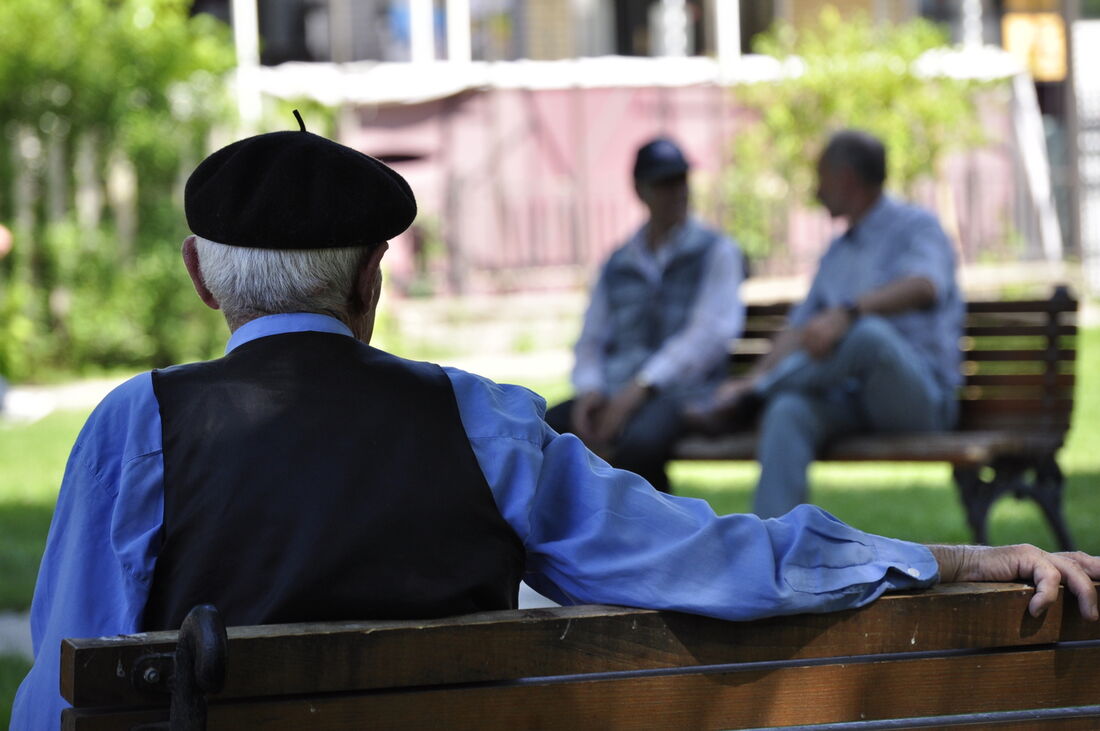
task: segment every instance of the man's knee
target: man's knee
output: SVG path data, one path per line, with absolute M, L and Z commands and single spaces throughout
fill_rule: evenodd
M 843 345 L 857 348 L 861 351 L 880 348 L 894 343 L 898 336 L 895 329 L 884 318 L 874 315 L 866 315 L 859 318 L 851 327 L 844 340 Z
M 894 327 L 882 317 L 871 315 L 861 317 L 854 324 L 839 345 L 836 356 L 842 359 L 865 364 L 886 365 L 911 359 L 904 341 Z

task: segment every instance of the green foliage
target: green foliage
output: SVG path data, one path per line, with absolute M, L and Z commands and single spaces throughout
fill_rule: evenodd
M 218 80 L 213 75 L 228 69 L 233 60 L 227 30 L 209 16 L 188 17 L 190 3 L 183 0 L 22 0 L 17 3 L 0 3 L 0 44 L 6 51 L 0 58 L 0 114 L 6 123 L 28 123 L 49 132 L 57 125 L 67 129 L 100 130 L 107 145 L 120 138 L 128 150 L 139 151 L 162 166 L 171 161 L 173 147 L 163 135 L 177 136 L 186 131 L 185 122 L 204 119 Z
M 0 192 L 0 220 L 15 230 L 12 255 L 0 263 L 0 373 L 20 381 L 51 372 L 126 367 L 208 355 L 221 328 L 216 317 L 190 314 L 197 309 L 179 261 L 178 244 L 186 233 L 180 203 L 181 172 L 202 157 L 210 130 L 231 113 L 222 78 L 234 61 L 228 28 L 206 15 L 189 17 L 190 2 L 183 0 L 24 0 L 0 3 L 0 117 L 5 122 L 0 145 L 0 179 L 11 184 Z M 77 189 L 92 189 L 103 200 L 119 170 L 133 170 L 132 192 L 115 193 L 131 202 L 119 209 L 100 205 L 92 223 L 77 224 Z M 80 147 L 93 148 L 92 180 L 79 181 L 74 168 Z M 62 173 L 49 172 L 51 154 L 60 155 Z M 132 211 L 133 224 L 117 216 L 122 208 Z M 48 200 L 63 200 L 61 212 Z
M 778 79 L 739 85 L 735 90 L 740 104 L 749 110 L 753 119 L 734 141 L 734 166 L 725 184 L 734 212 L 733 233 L 752 258 L 766 256 L 775 241 L 784 238 L 781 221 L 790 202 L 813 201 L 816 159 L 828 135 L 843 128 L 861 128 L 878 136 L 888 148 L 889 184 L 907 193 L 919 179 L 934 176 L 945 152 L 955 147 L 975 144 L 982 138 L 976 119 L 973 83 L 943 77 L 927 78 L 918 74 L 916 61 L 927 51 L 945 46 L 948 38 L 940 28 L 922 19 L 896 25 L 872 24 L 865 16 L 842 20 L 833 6 L 823 9 L 816 27 L 800 30 L 782 23 L 757 39 L 754 50 L 777 59 L 786 72 Z

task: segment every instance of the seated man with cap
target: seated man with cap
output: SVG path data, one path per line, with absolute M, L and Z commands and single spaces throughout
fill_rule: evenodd
M 573 433 L 617 467 L 636 472 L 664 493 L 670 491 L 665 466 L 670 448 L 683 431 L 682 412 L 686 403 L 708 396 L 724 375 L 729 342 L 739 335 L 745 313 L 738 292 L 743 273 L 740 250 L 729 238 L 689 215 L 688 162 L 680 148 L 669 138 L 656 138 L 637 151 L 633 174 L 636 193 L 648 212 L 648 219 L 605 263 L 595 284 L 575 351 L 575 365 L 572 375 L 575 397 L 550 409 L 546 419 L 555 430 Z
M 520 386 L 503 386 L 462 371 L 399 358 L 369 346 L 388 238 L 410 226 L 416 211 L 413 194 L 401 176 L 374 159 L 303 130 L 250 137 L 216 152 L 199 165 L 185 187 L 185 208 L 192 235 L 183 242 L 183 262 L 203 303 L 222 310 L 231 331 L 224 357 L 140 374 L 117 388 L 93 411 L 75 444 L 64 476 L 30 612 L 36 662 L 14 699 L 13 729 L 56 729 L 64 703 L 58 692 L 60 640 L 175 628 L 194 604 L 214 603 L 230 625 L 307 621 L 426 618 L 515 607 L 520 579 L 560 603 L 606 603 L 686 611 L 733 620 L 861 606 L 888 590 L 928 586 L 939 580 L 1037 578 L 1033 612 L 1051 605 L 1063 576 L 1086 614 L 1096 616 L 1096 595 L 1088 576 L 1100 577 L 1100 560 L 1078 554 L 1049 555 L 1034 548 L 931 547 L 865 534 L 808 505 L 770 522 L 748 515 L 716 516 L 705 501 L 663 495 L 635 474 L 609 467 L 572 435 L 558 435 L 543 421 L 543 400 Z

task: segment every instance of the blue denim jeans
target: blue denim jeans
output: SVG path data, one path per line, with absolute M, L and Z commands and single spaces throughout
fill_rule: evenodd
M 798 350 L 779 363 L 757 387 L 766 401 L 759 429 L 758 459 L 762 467 L 752 510 L 761 517 L 778 517 L 808 499 L 807 468 L 821 448 L 831 439 L 855 432 L 915 432 L 948 429 L 956 422 L 956 394 L 944 392 L 923 366 L 914 350 L 884 318 L 865 315 L 850 329 L 831 354 L 819 361 Z

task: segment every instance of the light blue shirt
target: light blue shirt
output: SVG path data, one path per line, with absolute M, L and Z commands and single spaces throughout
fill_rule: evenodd
M 857 225 L 832 241 L 822 258 L 806 299 L 791 312 L 790 323 L 793 327 L 802 327 L 817 312 L 854 301 L 863 294 L 903 278 L 924 277 L 933 285 L 936 295 L 934 304 L 928 309 L 912 310 L 884 317 L 916 350 L 933 385 L 942 396 L 953 396 L 954 388 L 961 382 L 959 339 L 961 333 L 964 305 L 955 279 L 956 259 L 952 245 L 936 218 L 929 212 L 883 195 Z
M 463 426 L 500 511 L 526 548 L 526 581 L 539 592 L 563 604 L 602 603 L 684 611 L 733 620 L 806 612 L 823 612 L 866 604 L 887 590 L 931 586 L 939 569 L 930 552 L 920 545 L 874 536 L 851 528 L 816 507 L 803 505 L 782 518 L 764 521 L 750 515 L 717 516 L 705 501 L 661 494 L 635 474 L 611 468 L 571 435 L 558 435 L 543 422 L 544 400 L 522 387 L 501 385 L 459 370 L 445 369 L 454 389 Z M 150 374 L 144 373 L 117 387 L 93 412 L 76 441 L 67 466 L 41 566 L 30 615 L 36 662 L 15 697 L 11 727 L 18 730 L 56 728 L 65 704 L 58 692 L 60 640 L 139 632 L 160 546 L 163 511 L 163 461 L 160 417 Z M 318 314 L 271 315 L 248 323 L 231 336 L 227 351 L 256 338 L 298 330 L 351 334 L 341 322 Z

